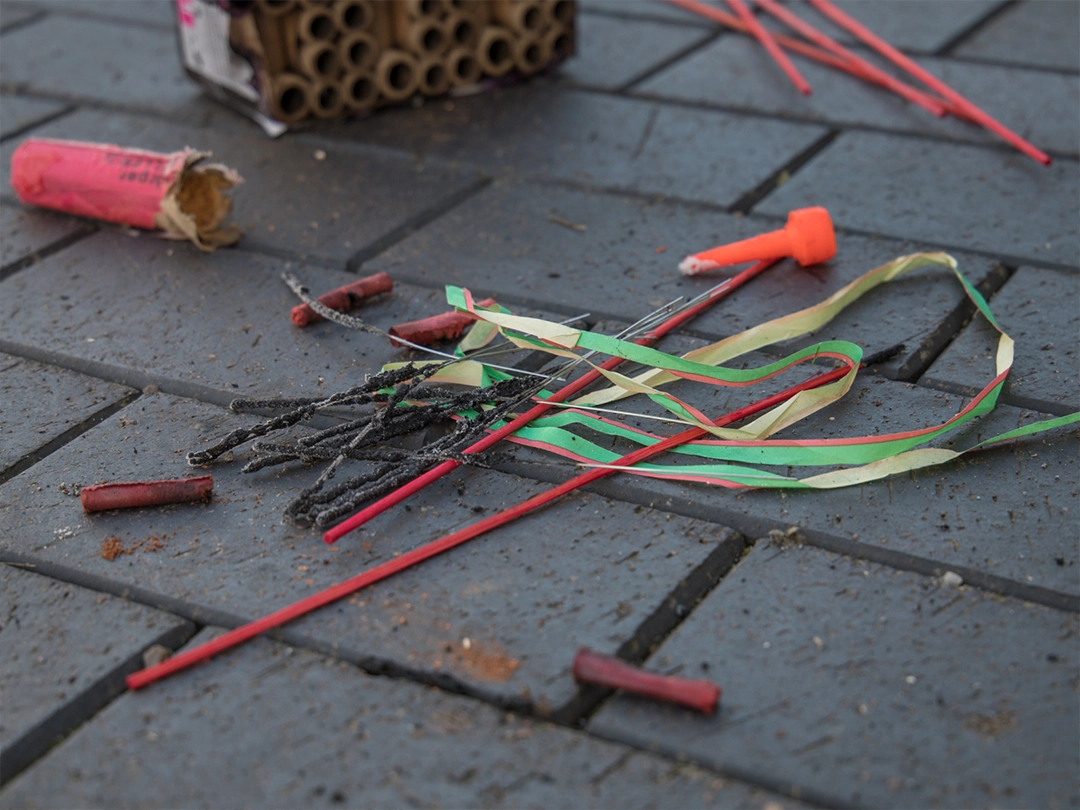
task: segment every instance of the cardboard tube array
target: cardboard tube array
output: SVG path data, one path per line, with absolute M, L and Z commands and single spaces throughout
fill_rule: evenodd
M 575 0 L 318 0 L 256 0 L 252 17 L 261 52 L 270 116 L 289 125 L 312 119 L 328 119 L 405 101 L 417 93 L 436 98 L 456 88 L 515 72 L 526 75 L 538 72 L 554 61 L 573 55 L 575 44 Z

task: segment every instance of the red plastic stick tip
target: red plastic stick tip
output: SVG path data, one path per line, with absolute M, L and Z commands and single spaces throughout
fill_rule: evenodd
M 198 477 L 144 482 L 120 482 L 97 485 L 82 488 L 80 495 L 82 506 L 87 513 L 117 509 L 211 500 L 213 484 L 211 474 Z
M 646 672 L 619 659 L 597 653 L 587 648 L 581 648 L 576 655 L 573 664 L 573 677 L 579 682 L 620 689 L 637 694 L 690 707 L 707 714 L 714 713 L 721 695 L 721 688 L 710 681 L 659 675 Z
M 384 271 L 340 287 L 319 297 L 318 301 L 328 308 L 344 312 L 357 307 L 367 299 L 376 295 L 392 291 L 393 285 L 391 277 Z M 323 320 L 322 316 L 315 312 L 306 302 L 291 309 L 291 320 L 297 326 L 301 327 Z
M 399 347 L 404 345 L 394 338 L 423 346 L 430 346 L 442 341 L 458 339 L 467 327 L 478 319 L 475 315 L 453 311 L 394 326 L 388 330 L 392 346 Z M 494 303 L 494 299 L 488 298 L 475 303 L 477 307 L 489 307 Z
M 837 253 L 834 228 L 828 211 L 822 207 L 811 207 L 790 211 L 786 227 L 781 229 L 686 257 L 678 266 L 683 275 L 693 275 L 719 267 L 753 261 L 791 256 L 802 266 L 816 264 L 830 259 Z

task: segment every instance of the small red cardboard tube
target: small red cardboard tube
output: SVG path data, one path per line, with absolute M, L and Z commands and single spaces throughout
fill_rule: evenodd
M 646 672 L 619 659 L 599 654 L 586 648 L 581 648 L 575 657 L 573 665 L 573 676 L 579 682 L 620 689 L 640 695 L 687 706 L 707 714 L 714 713 L 721 695 L 721 688 L 710 681 L 667 676 Z
M 317 300 L 325 306 L 331 309 L 345 312 L 357 307 L 365 300 L 376 295 L 392 291 L 393 285 L 391 277 L 384 271 L 343 286 L 321 296 Z M 291 311 L 291 320 L 297 326 L 302 327 L 312 323 L 325 320 L 306 303 L 294 307 Z
M 205 251 L 236 242 L 241 234 L 235 226 L 221 226 L 231 209 L 231 199 L 220 193 L 242 181 L 235 171 L 216 164 L 196 166 L 210 154 L 189 148 L 167 154 L 106 144 L 38 138 L 24 140 L 12 154 L 10 182 L 22 202 L 67 213 L 150 230 L 162 230 L 172 237 L 189 239 Z
M 86 513 L 117 509 L 211 500 L 213 484 L 211 475 L 190 478 L 139 482 L 125 482 L 109 483 L 81 488 L 80 499 Z
M 474 315 L 453 311 L 411 322 L 396 325 L 390 328 L 388 333 L 391 337 L 391 344 L 395 347 L 403 346 L 396 338 L 423 346 L 430 346 L 442 341 L 458 339 L 469 325 L 478 320 Z M 489 307 L 495 303 L 491 297 L 476 303 L 476 307 Z

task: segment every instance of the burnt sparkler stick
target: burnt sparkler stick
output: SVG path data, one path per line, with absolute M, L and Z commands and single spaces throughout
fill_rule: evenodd
M 786 74 L 790 80 L 803 95 L 811 95 L 811 87 L 780 47 L 771 33 L 766 29 L 762 25 L 741 0 L 727 0 L 728 5 L 733 9 L 744 24 L 767 52 Z
M 343 536 L 462 465 L 460 461 L 446 460 L 402 487 L 378 500 L 326 532 L 322 537 L 327 544 L 332 544 Z M 600 378 L 601 372 L 594 369 L 569 383 L 551 396 L 497 430 L 487 435 L 464 450 L 462 454 L 474 454 L 482 452 L 545 413 L 556 403 L 564 401 Z M 653 330 L 635 341 L 641 345 L 649 345 L 706 309 L 743 284 L 775 263 L 778 258 L 761 261 L 714 288 L 706 298 L 699 303 L 667 319 Z M 611 370 L 624 361 L 613 356 L 599 366 L 605 370 Z
M 853 61 L 797 39 L 779 34 L 773 34 L 774 40 L 788 50 L 855 77 L 900 92 L 892 83 L 904 84 L 892 78 L 889 83 L 882 83 L 880 75 L 872 68 L 868 72 L 865 60 L 857 59 Z M 743 33 L 750 33 L 748 29 L 738 17 L 696 0 L 668 0 L 669 3 Z M 937 106 L 958 117 L 967 118 L 966 114 L 954 104 L 934 97 L 908 85 L 903 86 L 907 89 L 900 95 L 932 111 Z
M 126 683 L 129 689 L 141 688 L 240 644 L 269 630 L 280 626 L 464 543 L 556 499 L 569 492 L 628 466 L 705 435 L 706 431 L 699 427 L 694 427 L 651 446 L 642 448 L 622 457 L 612 464 L 594 468 L 524 502 L 371 568 L 321 592 L 311 595 L 262 618 L 234 629 L 200 646 L 173 656 L 161 663 L 127 676 Z M 746 418 L 781 402 L 801 391 L 812 389 L 840 379 L 851 370 L 844 366 L 804 382 L 733 412 L 713 422 L 714 426 L 723 426 Z
M 968 117 L 1039 163 L 1048 166 L 1053 162 L 1048 155 L 999 122 L 881 38 L 842 11 L 827 0 L 808 0 L 812 6 L 835 23 L 854 35 L 862 42 L 912 75 L 955 105 Z

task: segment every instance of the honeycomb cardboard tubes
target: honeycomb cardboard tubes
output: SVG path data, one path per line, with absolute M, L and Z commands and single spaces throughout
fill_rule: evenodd
M 351 110 L 358 111 L 370 109 L 375 106 L 378 96 L 378 90 L 373 73 L 365 70 L 358 70 L 347 73 L 338 82 L 337 86 L 346 106 Z
M 461 86 L 474 84 L 479 81 L 482 75 L 482 70 L 474 52 L 464 48 L 459 48 L 452 51 L 448 56 L 446 62 L 450 81 L 453 86 Z
M 447 16 L 443 24 L 450 47 L 454 49 L 458 48 L 475 49 L 478 41 L 480 28 L 475 19 L 465 14 L 454 12 Z
M 494 77 L 502 76 L 511 70 L 514 64 L 512 40 L 506 29 L 496 26 L 488 26 L 482 31 L 477 48 L 477 59 L 484 73 Z
M 574 21 L 576 6 L 575 0 L 544 0 L 545 5 L 548 7 L 551 19 L 556 24 L 564 26 L 572 26 Z
M 289 65 L 288 51 L 285 43 L 283 22 L 280 16 L 276 16 L 267 12 L 268 7 L 264 5 L 259 5 L 256 10 L 255 21 L 259 37 L 262 43 L 267 72 L 274 75 L 285 71 Z
M 373 19 L 370 32 L 379 44 L 381 51 L 394 46 L 393 29 L 391 14 L 391 4 L 387 2 L 379 2 L 374 4 L 373 13 Z
M 327 42 L 332 40 L 339 31 L 333 15 L 330 10 L 330 4 L 323 3 L 321 4 L 307 5 L 303 7 L 297 20 L 297 35 L 302 42 Z
M 376 85 L 380 94 L 385 100 L 393 102 L 408 99 L 418 88 L 419 74 L 417 62 L 411 55 L 399 49 L 390 49 L 383 52 L 377 64 L 375 75 Z
M 450 89 L 451 81 L 448 69 L 444 60 L 437 57 L 428 57 L 419 61 L 418 73 L 419 79 L 419 90 L 427 96 L 437 96 L 442 95 Z
M 344 33 L 354 32 L 368 29 L 373 25 L 374 10 L 371 0 L 338 0 L 330 6 L 337 28 Z
M 555 25 L 543 37 L 545 52 L 549 54 L 549 58 L 554 57 L 561 60 L 572 56 L 575 51 L 572 29 L 561 26 Z
M 549 61 L 551 52 L 540 38 L 534 35 L 524 35 L 516 38 L 513 42 L 513 58 L 515 66 L 524 74 L 531 74 L 537 72 Z
M 351 72 L 359 70 L 366 71 L 373 70 L 378 60 L 381 50 L 379 43 L 373 35 L 367 32 L 354 32 L 343 37 L 338 44 L 338 54 L 340 62 L 347 72 Z
M 414 19 L 410 19 L 402 10 L 395 6 L 394 28 L 395 40 L 399 46 L 420 57 L 441 55 L 448 49 L 449 39 L 441 21 L 436 16 L 427 16 Z
M 320 82 L 313 82 L 308 85 L 307 99 L 309 108 L 315 117 L 325 119 L 335 118 L 343 112 L 345 107 L 345 100 L 336 83 Z
M 539 33 L 550 17 L 545 8 L 538 2 L 533 2 L 526 0 L 519 0 L 515 3 L 511 0 L 492 0 L 491 7 L 493 19 L 507 28 L 517 33 Z
M 293 11 L 297 5 L 297 0 L 264 0 L 256 6 L 260 13 L 270 16 L 281 17 Z
M 273 77 L 271 86 L 270 101 L 271 112 L 274 118 L 287 124 L 301 121 L 311 113 L 309 102 L 309 82 L 300 76 L 289 73 L 282 73 Z
M 340 71 L 340 62 L 338 53 L 334 46 L 327 42 L 312 42 L 301 45 L 299 52 L 300 69 L 302 73 L 314 80 L 323 82 L 336 79 Z
M 449 12 L 450 4 L 445 0 L 399 0 L 392 5 L 400 8 L 409 18 L 416 19 L 427 16 L 440 18 Z
M 481 27 L 486 26 L 491 20 L 490 5 L 488 2 L 476 2 L 476 0 L 450 0 L 450 13 L 456 13 L 465 15 L 470 17 Z

